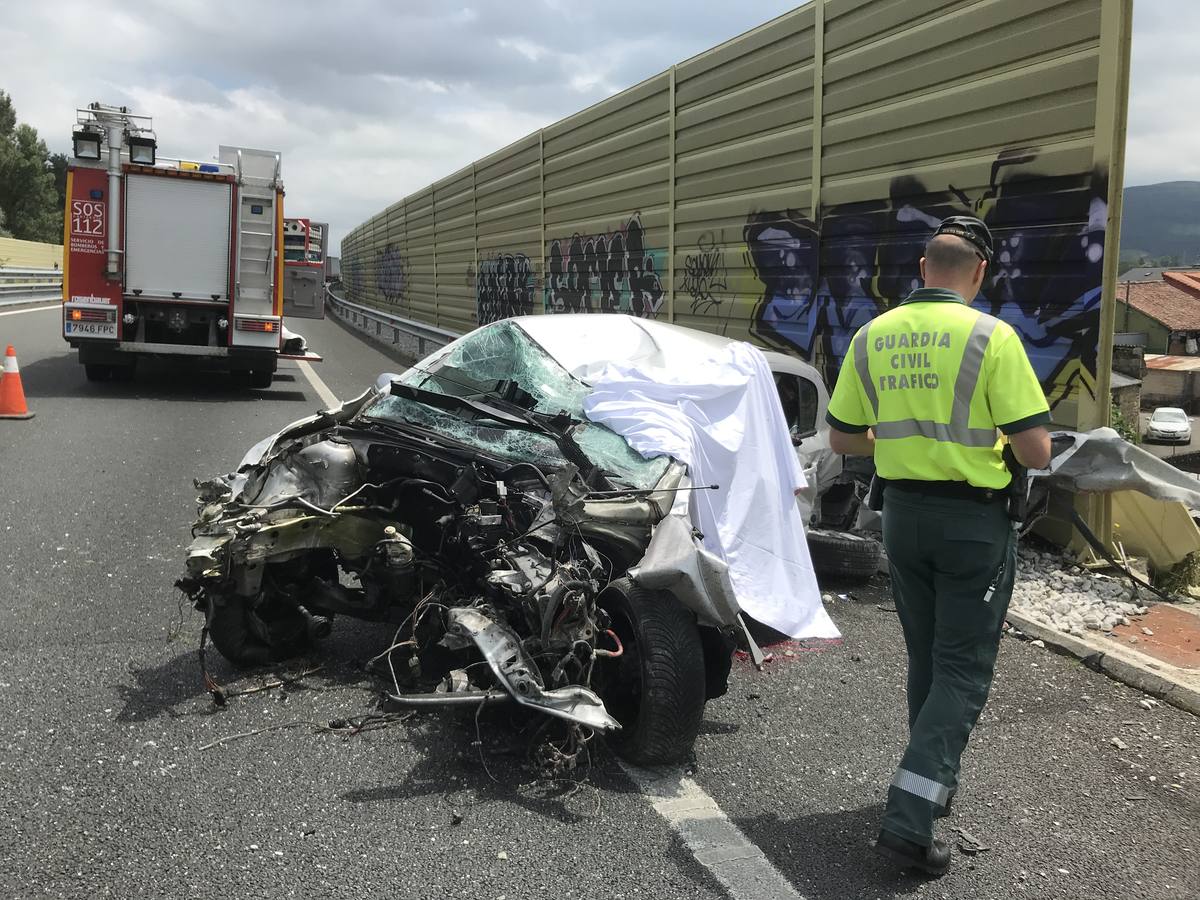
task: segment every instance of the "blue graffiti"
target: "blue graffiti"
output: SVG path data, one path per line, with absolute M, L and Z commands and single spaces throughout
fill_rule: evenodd
M 1090 391 L 1096 370 L 1100 327 L 1100 297 L 1107 209 L 1107 182 L 1101 172 L 1071 177 L 1036 176 L 1014 168 L 1035 160 L 1037 152 L 1024 149 L 1003 152 L 994 163 L 988 187 L 975 200 L 954 187 L 932 193 L 914 177 L 895 178 L 886 199 L 823 209 L 820 226 L 793 210 L 751 214 L 743 231 L 751 261 L 764 289 L 753 317 L 753 330 L 764 341 L 798 353 L 818 367 L 832 384 L 856 331 L 874 316 L 903 299 L 919 284 L 919 262 L 926 241 L 942 217 L 965 213 L 983 217 L 993 232 L 997 255 L 982 290 L 973 305 L 1010 323 L 1025 342 L 1030 359 L 1052 402 L 1060 401 L 1080 387 Z

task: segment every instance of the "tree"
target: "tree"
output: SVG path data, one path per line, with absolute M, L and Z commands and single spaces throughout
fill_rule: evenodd
M 9 95 L 0 89 L 0 207 L 6 229 L 18 239 L 57 243 L 61 240 L 63 206 L 55 187 L 55 174 L 48 149 L 31 126 L 17 123 L 16 113 Z
M 12 134 L 16 126 L 16 113 L 10 97 L 5 91 L 0 90 L 0 137 L 6 137 Z
M 52 153 L 49 158 L 50 167 L 53 173 L 55 187 L 58 199 L 57 207 L 60 211 L 65 209 L 68 159 L 67 155 L 63 153 Z

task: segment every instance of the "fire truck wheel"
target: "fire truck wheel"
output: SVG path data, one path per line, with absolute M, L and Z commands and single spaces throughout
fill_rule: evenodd
M 250 387 L 258 389 L 263 389 L 270 388 L 273 382 L 273 372 L 262 370 L 255 370 L 250 373 Z
M 131 381 L 134 377 L 136 367 L 136 363 L 130 363 L 126 364 L 111 365 L 111 378 L 115 381 Z
M 89 363 L 84 366 L 87 380 L 95 382 L 110 380 L 113 376 L 113 366 L 105 364 L 99 364 Z

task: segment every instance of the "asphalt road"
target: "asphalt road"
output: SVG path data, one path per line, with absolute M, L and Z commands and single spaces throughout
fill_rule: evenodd
M 378 685 L 359 664 L 384 646 L 388 632 L 343 622 L 315 656 L 280 670 L 284 675 L 324 666 L 291 685 L 234 698 L 217 711 L 200 685 L 195 654 L 200 622 L 173 591 L 194 511 L 192 478 L 232 469 L 249 444 L 320 405 L 310 384 L 289 363 L 272 389 L 248 392 L 225 378 L 152 369 L 130 384 L 89 384 L 60 337 L 53 311 L 0 317 L 0 344 L 15 343 L 34 420 L 0 422 L 0 804 L 0 897 L 239 897 L 716 898 L 725 892 L 600 746 L 582 786 L 534 783 L 519 754 L 523 736 L 498 712 L 477 723 L 469 716 L 424 714 L 351 736 L 326 730 L 329 723 L 377 712 Z M 884 581 L 831 604 L 846 641 L 837 647 L 783 649 L 761 674 L 738 662 L 730 695 L 709 705 L 692 776 L 805 898 L 1181 898 L 1200 897 L 1200 728 L 1195 718 L 1169 707 L 1143 710 L 1140 695 L 1064 657 L 1006 638 L 993 695 L 968 752 L 961 791 L 944 833 L 957 826 L 989 850 L 956 857 L 951 875 L 930 884 L 892 871 L 868 853 L 903 736 L 903 654 Z M 335 394 L 354 394 L 394 364 L 330 321 L 301 329 L 326 360 L 317 369 Z M 212 673 L 230 689 L 261 685 L 269 675 L 239 676 L 211 653 Z

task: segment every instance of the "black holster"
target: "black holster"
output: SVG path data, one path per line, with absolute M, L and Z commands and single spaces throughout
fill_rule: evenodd
M 1011 475 L 1011 481 L 1006 489 L 1007 499 L 1007 510 L 1009 518 L 1015 522 L 1024 522 L 1028 514 L 1029 496 L 1029 487 L 1027 475 L 1027 468 L 1019 463 L 1010 444 L 1005 444 L 1002 453 L 1003 460 Z
M 886 480 L 882 478 L 876 473 L 872 477 L 869 488 L 866 502 L 867 508 L 873 511 L 878 512 L 883 509 L 884 499 L 884 489 Z

